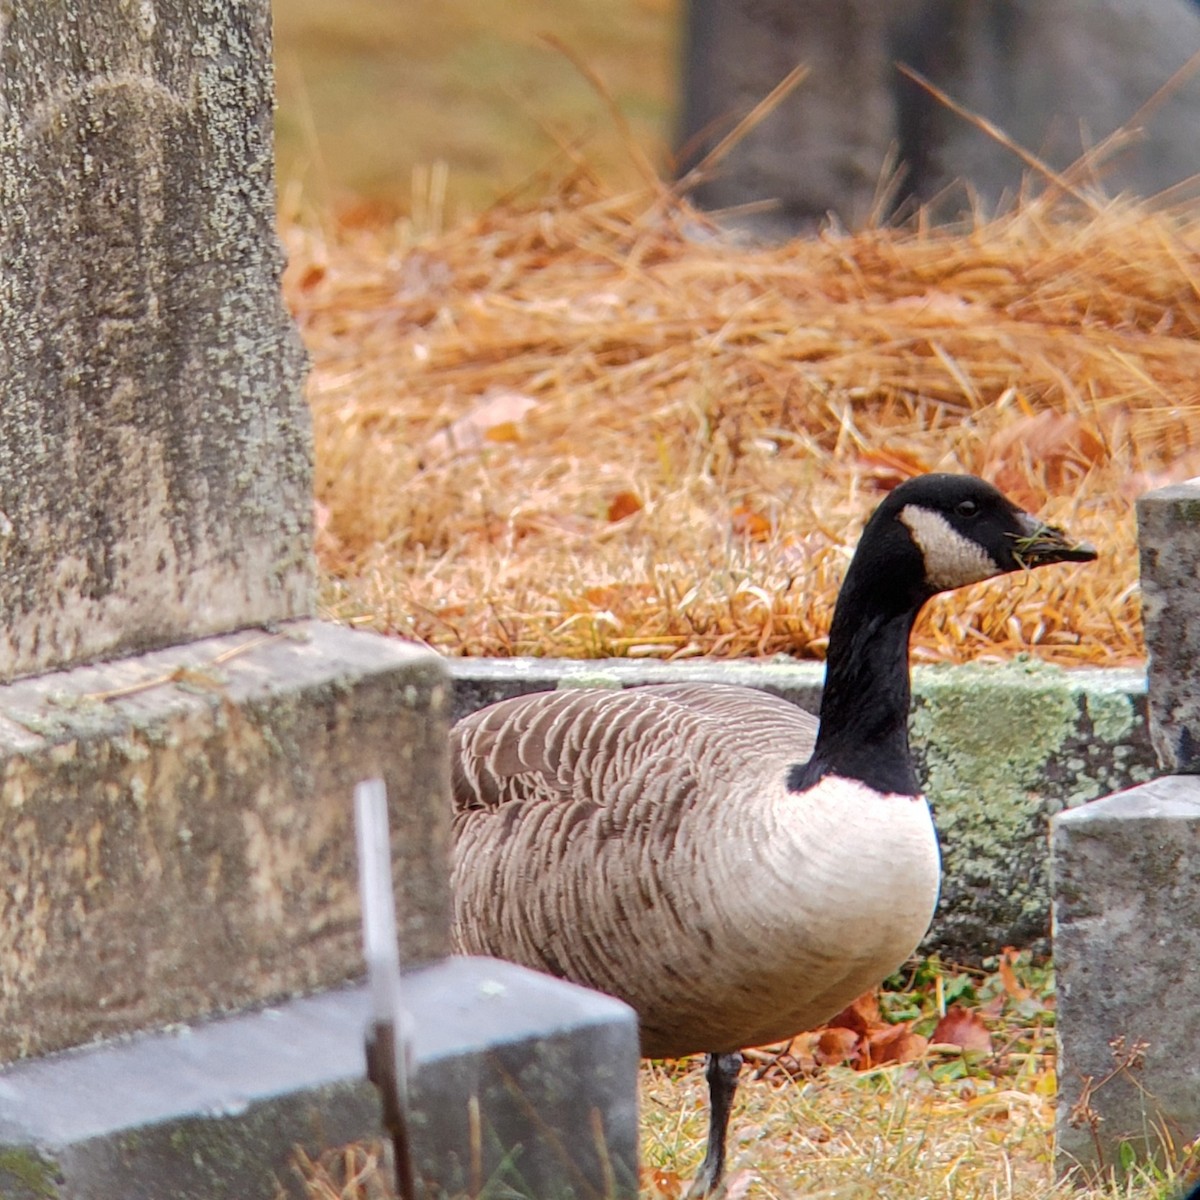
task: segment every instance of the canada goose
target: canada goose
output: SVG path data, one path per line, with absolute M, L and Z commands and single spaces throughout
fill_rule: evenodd
M 932 918 L 940 883 L 939 846 L 908 747 L 909 633 L 921 606 L 934 594 L 1025 567 L 1096 558 L 1095 551 L 1025 513 L 989 484 L 970 476 L 935 474 L 909 480 L 892 491 L 868 520 L 839 594 L 831 628 L 819 721 L 785 701 L 741 687 L 687 684 L 540 693 L 502 701 L 463 719 L 453 729 L 451 750 L 456 844 L 453 880 L 456 946 L 465 953 L 494 955 L 619 996 L 638 1012 L 643 1055 L 668 1058 L 706 1051 L 711 1108 L 707 1154 L 691 1195 L 711 1194 L 723 1177 L 726 1129 L 744 1047 L 782 1040 L 819 1024 L 900 966 L 916 948 Z

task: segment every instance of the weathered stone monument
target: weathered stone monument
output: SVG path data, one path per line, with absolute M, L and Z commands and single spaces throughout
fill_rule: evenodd
M 374 774 L 388 782 L 402 959 L 413 971 L 406 995 L 415 1026 L 413 1123 L 422 1178 L 452 1193 L 482 1173 L 528 1195 L 634 1191 L 636 1027 L 625 1006 L 499 963 L 449 960 L 447 761 L 448 679 L 432 653 L 312 621 L 310 443 L 301 348 L 279 297 L 281 258 L 274 227 L 269 0 L 3 0 L 0 9 L 0 1052 L 0 1194 L 15 1197 L 258 1197 L 295 1184 L 291 1151 L 379 1133 L 378 1102 L 363 1078 L 363 994 L 340 986 L 363 973 L 351 798 L 355 781 Z
M 433 656 L 326 626 L 279 623 L 311 615 L 310 443 L 300 347 L 278 292 L 282 261 L 274 230 L 268 4 L 20 3 L 5 5 L 1 27 L 3 302 L 0 306 L 0 612 L 0 699 L 6 906 L 0 938 L 0 1055 L 27 1055 L 343 979 L 358 966 L 353 839 L 345 837 L 344 788 L 376 762 L 404 798 L 440 795 L 447 688 Z M 445 954 L 445 816 L 415 821 L 407 807 L 396 819 L 415 854 L 405 950 L 417 962 Z
M 1022 189 L 1029 165 L 1009 147 L 898 70 L 898 62 L 913 68 L 959 105 L 984 118 L 1058 172 L 1130 122 L 1130 130 L 1074 182 L 1149 197 L 1192 178 L 1200 165 L 1200 78 L 1186 67 L 1200 48 L 1200 12 L 1186 0 L 900 0 L 886 5 L 854 0 L 690 0 L 687 6 L 680 145 L 683 170 L 699 159 L 799 63 L 809 68 L 803 83 L 731 151 L 718 172 L 694 193 L 705 208 L 756 206 L 733 217 L 737 224 L 776 238 L 811 229 L 832 214 L 849 227 L 915 202 L 932 204 L 935 217 L 960 218 L 978 202 L 986 212 L 1012 204 Z M 884 186 L 898 170 L 890 197 Z
M 716 172 L 693 192 L 706 209 L 761 204 L 763 211 L 739 217 L 739 223 L 768 236 L 783 237 L 812 226 L 833 211 L 845 224 L 858 225 L 870 215 L 896 128 L 889 40 L 890 7 L 871 0 L 765 1 L 751 5 L 727 0 L 689 0 L 685 12 L 685 47 L 680 142 L 683 169 L 697 161 L 799 63 L 809 70 L 801 84 L 778 108 L 742 138 Z
M 1200 479 L 1146 494 L 1138 503 L 1143 608 L 1149 661 L 1150 732 L 1166 775 L 1060 815 L 1053 822 L 1054 947 L 1058 986 L 1059 1086 L 1056 1147 L 1062 1171 L 1080 1164 L 1088 1174 L 1121 1173 L 1130 1161 L 1161 1160 L 1200 1136 L 1200 887 Z
M 3 122 L 0 145 L 3 269 L 0 279 L 0 512 L 4 620 L 0 638 L 0 678 L 7 679 L 311 612 L 309 420 L 302 392 L 303 353 L 280 296 L 281 254 L 274 231 L 269 12 L 263 4 L 234 3 L 228 20 L 214 21 L 207 6 L 176 0 L 143 4 L 37 4 L 15 0 L 0 16 Z
M 1191 180 L 1200 165 L 1200 79 L 1191 60 L 1200 50 L 1200 11 L 1187 0 L 921 0 L 921 12 L 896 28 L 895 58 L 915 67 L 964 108 L 985 118 L 1056 172 L 1069 167 L 1120 129 L 1125 131 L 1073 179 L 1076 186 L 1150 197 Z M 963 179 L 988 211 L 1013 204 L 1028 173 L 1035 192 L 1045 190 L 1046 180 L 987 132 L 955 112 L 915 83 L 901 78 L 898 85 L 898 115 L 903 157 L 909 165 L 911 195 L 949 216 L 966 210 L 970 201 Z

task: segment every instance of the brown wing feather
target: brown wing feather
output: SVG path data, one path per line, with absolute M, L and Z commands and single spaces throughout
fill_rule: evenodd
M 486 708 L 458 722 L 452 733 L 452 772 L 456 841 L 455 877 L 456 937 L 462 951 L 499 956 L 621 996 L 638 1008 L 648 1046 L 673 1047 L 687 1031 L 656 1028 L 656 1017 L 677 1026 L 681 995 L 695 994 L 673 974 L 666 942 L 689 954 L 697 941 L 696 910 L 714 884 L 705 841 L 738 826 L 758 789 L 781 785 L 789 764 L 809 757 L 817 720 L 783 700 L 750 689 L 700 685 L 662 685 L 628 690 L 578 689 L 515 698 Z
M 817 719 L 783 699 L 752 689 L 728 685 L 666 684 L 624 690 L 572 689 L 515 697 L 484 708 L 458 721 L 451 733 L 452 791 L 455 814 L 529 800 L 614 804 L 621 779 L 636 774 L 651 754 L 661 771 L 669 771 L 688 756 L 717 743 L 756 762 L 772 745 L 780 747 L 787 762 L 806 760 L 816 739 Z M 677 752 L 665 761 L 655 755 L 661 743 L 677 742 Z

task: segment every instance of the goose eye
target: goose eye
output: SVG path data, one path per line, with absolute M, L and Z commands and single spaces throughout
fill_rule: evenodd
M 970 518 L 978 515 L 979 507 L 976 501 L 968 499 L 959 502 L 956 506 L 956 511 L 959 516 L 966 518 Z

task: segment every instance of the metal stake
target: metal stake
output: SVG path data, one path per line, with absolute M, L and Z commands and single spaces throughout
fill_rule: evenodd
M 404 1013 L 400 1004 L 400 971 L 385 783 L 379 778 L 360 782 L 355 789 L 355 816 L 365 955 L 368 970 L 371 1016 L 365 1042 L 368 1078 L 380 1091 L 383 1123 L 393 1141 L 397 1193 L 402 1200 L 417 1200 L 407 1113 L 407 1042 Z

